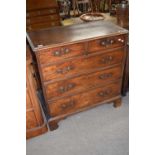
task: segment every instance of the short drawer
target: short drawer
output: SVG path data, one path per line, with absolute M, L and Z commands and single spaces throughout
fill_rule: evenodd
M 122 63 L 124 54 L 124 50 L 122 49 L 123 50 L 119 49 L 121 50 L 114 51 L 110 53 L 107 53 L 93 56 L 85 57 L 78 59 L 73 60 L 58 64 L 48 66 L 44 67 L 41 67 L 43 78 L 44 81 L 53 80 L 55 79 L 58 80 L 58 78 L 64 78 L 71 77 L 71 76 L 83 73 L 88 72 L 106 67 L 120 63 Z
M 61 114 L 66 114 L 74 112 L 77 110 L 81 109 L 79 108 L 89 107 L 91 105 L 96 104 L 100 102 L 102 102 L 113 97 L 115 97 L 119 95 L 120 93 L 121 85 L 119 81 L 104 87 L 103 87 L 91 90 L 84 93 L 79 94 L 74 96 L 68 97 L 58 100 L 54 102 L 49 103 L 49 109 L 52 116 L 57 116 Z
M 64 46 L 53 48 L 47 50 L 41 51 L 39 53 L 39 60 L 41 64 L 46 64 L 56 62 L 60 60 L 64 60 L 64 59 L 73 57 L 78 56 L 83 54 L 85 50 L 85 44 L 83 43 L 76 43 L 78 44 L 67 45 L 69 46 Z
M 59 15 L 55 14 L 51 15 L 45 16 L 39 16 L 27 19 L 26 21 L 27 25 L 29 25 L 43 22 L 49 22 L 57 20 L 59 20 Z
M 100 39 L 91 41 L 87 44 L 89 44 L 88 48 L 89 48 L 88 52 L 90 53 L 95 52 L 99 50 L 103 50 L 112 48 L 121 47 L 125 45 L 125 36 L 123 35 L 118 35 L 120 36 L 116 36 Z
M 113 80 L 115 80 L 121 78 L 122 67 L 120 66 L 100 71 L 93 73 L 91 73 L 74 78 L 61 81 L 58 82 L 45 85 L 45 88 L 47 100 L 60 97 L 69 95 L 75 93 L 84 91 L 94 87 L 98 87 L 99 86 L 104 85 Z

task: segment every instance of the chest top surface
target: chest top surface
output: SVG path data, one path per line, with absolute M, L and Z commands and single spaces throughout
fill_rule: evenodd
M 127 30 L 116 25 L 110 22 L 104 21 L 99 21 L 95 22 L 92 22 L 79 24 L 75 25 L 67 26 L 61 26 L 48 29 L 41 30 L 29 32 L 27 34 L 27 38 L 30 44 L 33 51 L 41 50 L 42 49 L 62 45 L 75 43 L 89 40 L 94 39 L 102 38 L 110 36 L 123 34 L 127 34 L 128 32 Z

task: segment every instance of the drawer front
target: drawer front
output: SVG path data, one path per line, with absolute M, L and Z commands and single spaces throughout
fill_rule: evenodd
M 50 112 L 52 116 L 57 116 L 61 114 L 65 114 L 69 113 L 74 112 L 79 109 L 82 108 L 95 104 L 99 103 L 111 98 L 111 97 L 115 97 L 120 94 L 121 85 L 120 82 L 116 82 L 112 84 L 102 88 L 99 88 L 88 91 L 84 93 L 83 93 L 73 96 L 61 99 L 54 102 L 49 103 Z
M 49 22 L 57 20 L 59 20 L 59 15 L 55 14 L 54 15 L 42 16 L 35 17 L 27 19 L 26 21 L 27 25 L 39 23 L 44 22 Z
M 28 26 L 27 27 L 27 31 L 36 30 L 47 28 L 55 26 L 60 26 L 60 21 L 50 21 L 52 22 L 43 23 L 39 23 Z
M 95 40 L 91 41 L 87 44 L 89 44 L 88 48 L 89 48 L 88 52 L 89 50 L 89 53 L 95 52 L 95 51 L 108 49 L 112 48 L 121 47 L 125 45 L 125 37 L 124 35 L 120 35 L 120 36 L 111 37 Z
M 35 115 L 33 111 L 29 111 L 27 112 L 26 113 L 26 129 L 29 129 L 34 128 L 38 126 L 37 121 Z
M 91 56 L 90 57 L 77 59 L 62 63 L 41 68 L 42 72 L 43 78 L 44 81 L 57 79 L 59 78 L 70 77 L 74 75 L 76 75 L 80 73 L 90 72 L 90 71 L 98 69 L 105 67 L 107 67 L 111 65 L 117 64 L 122 62 L 124 54 L 124 51 L 120 49 L 120 50 L 114 52 L 102 54 L 101 55 Z
M 59 60 L 63 60 L 67 58 L 78 56 L 83 54 L 85 50 L 85 44 L 83 43 L 77 43 L 79 44 L 75 44 L 66 46 L 58 47 L 46 50 L 40 52 L 39 56 L 39 60 L 41 64 L 51 63 L 59 61 Z
M 34 11 L 30 11 L 26 13 L 26 17 L 29 18 L 30 17 L 34 17 L 44 15 L 54 14 L 58 12 L 57 9 L 58 8 L 50 8 L 52 9 L 47 9 Z
M 97 72 L 84 75 L 82 75 L 82 76 L 70 79 L 58 82 L 46 85 L 45 86 L 46 96 L 48 100 L 53 98 L 56 97 L 56 98 L 68 95 L 74 93 L 81 92 L 89 89 L 95 87 L 99 86 L 104 85 L 108 82 L 115 80 L 121 77 L 122 67 L 120 66 L 109 69 L 105 70 L 104 70 Z

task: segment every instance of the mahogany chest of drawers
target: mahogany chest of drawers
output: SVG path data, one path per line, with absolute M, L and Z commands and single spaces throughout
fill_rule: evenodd
M 128 31 L 120 27 L 109 22 L 100 21 L 96 22 L 92 22 L 69 26 L 53 28 L 46 30 L 30 32 L 27 33 L 27 38 L 32 49 L 35 53 L 41 78 L 41 81 L 47 109 L 50 116 L 48 122 L 51 130 L 58 128 L 57 122 L 70 115 L 87 109 L 94 106 L 105 103 L 114 102 L 114 106 L 116 107 L 121 105 L 121 96 L 122 78 L 126 54 L 126 50 L 127 36 Z

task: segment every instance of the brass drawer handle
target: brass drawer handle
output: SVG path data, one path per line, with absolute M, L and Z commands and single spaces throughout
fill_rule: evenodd
M 63 49 L 64 53 L 64 54 L 68 54 L 70 51 L 70 49 L 66 48 Z
M 54 54 L 54 56 L 61 56 L 61 52 L 59 51 L 55 51 Z
M 124 43 L 124 40 L 120 38 L 118 38 L 118 41 L 122 43 Z
M 112 91 L 111 89 L 107 89 L 109 90 L 99 92 L 98 94 L 100 97 L 104 97 L 109 95 L 113 92 Z
M 113 40 L 112 38 L 109 42 L 111 43 L 109 44 L 114 44 L 115 42 L 114 38 Z
M 115 43 L 115 39 L 110 39 L 109 38 L 102 40 L 100 43 L 100 45 L 104 46 L 108 46 L 114 44 Z
M 100 79 L 104 79 L 112 77 L 113 74 L 111 73 L 106 73 L 99 76 Z
M 106 40 L 103 40 L 103 42 L 102 40 L 100 44 L 103 46 L 106 46 L 107 43 Z
M 60 51 L 54 51 L 53 54 L 55 56 L 61 56 L 69 53 L 70 51 L 70 49 L 66 48 L 61 48 Z
M 74 69 L 74 67 L 72 66 L 68 66 L 62 69 L 58 69 L 56 72 L 59 74 L 64 74 Z
M 66 86 L 62 86 L 59 88 L 59 92 L 64 93 L 70 90 L 75 87 L 75 84 L 73 83 L 71 83 Z
M 60 106 L 62 110 L 67 110 L 65 109 L 72 108 L 74 105 L 75 107 L 75 101 L 70 101 L 72 102 L 65 103 Z
M 102 59 L 102 63 L 105 63 L 106 64 L 111 62 L 111 60 L 112 62 L 114 58 L 111 56 L 107 56 L 103 58 Z

